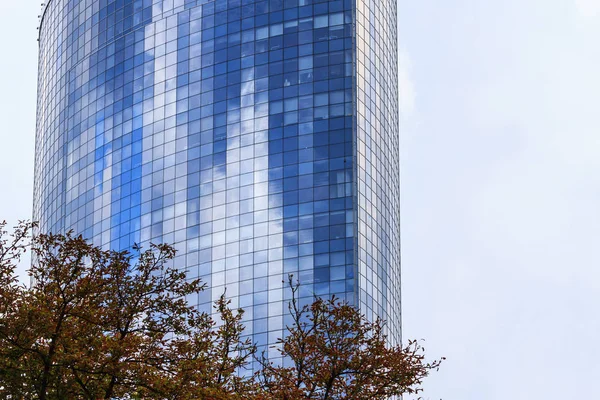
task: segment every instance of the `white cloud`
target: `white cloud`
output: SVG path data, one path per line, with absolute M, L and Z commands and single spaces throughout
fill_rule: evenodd
M 575 4 L 579 14 L 586 18 L 591 18 L 595 17 L 600 16 L 600 0 L 575 0 Z
M 398 56 L 399 58 L 398 77 L 399 87 L 399 106 L 401 119 L 408 119 L 413 115 L 415 110 L 416 94 L 414 82 L 411 76 L 412 66 L 411 58 L 406 50 L 401 49 Z
M 37 32 L 35 28 L 40 8 L 39 3 L 0 0 L 0 47 L 6 59 L 13 61 L 0 63 L 0 86 L 3 90 L 0 94 L 0 187 L 3 194 L 0 198 L 0 220 L 7 220 L 9 230 L 20 220 L 31 219 L 33 187 L 34 141 L 36 114 Z M 29 256 L 23 258 L 18 271 L 23 282 L 29 282 L 24 272 L 29 260 Z
M 533 399 L 600 398 L 600 389 L 593 383 L 600 370 L 595 360 L 600 356 L 600 347 L 594 337 L 600 327 L 600 319 L 594 309 L 600 300 L 599 243 L 600 145 L 597 106 L 600 99 L 600 55 L 595 38 L 600 37 L 600 5 L 598 0 L 552 1 L 453 2 L 447 5 L 427 0 L 420 2 L 404 1 L 401 26 L 414 63 L 413 77 L 419 94 L 416 110 L 421 124 L 402 145 L 402 188 L 403 336 L 427 339 L 429 356 L 448 356 L 448 362 L 426 382 L 425 399 Z

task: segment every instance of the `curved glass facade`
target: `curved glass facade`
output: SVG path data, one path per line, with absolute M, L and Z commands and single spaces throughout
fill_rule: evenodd
M 370 319 L 378 316 L 387 321 L 390 329 L 388 333 L 392 343 L 400 343 L 401 338 L 400 209 L 399 141 L 397 49 L 397 2 L 393 0 L 356 0 L 355 26 L 356 48 L 356 155 L 357 180 L 356 184 L 358 233 L 358 280 L 357 289 L 361 309 Z
M 237 306 L 244 307 L 247 330 L 259 344 L 273 343 L 281 334 L 287 322 L 287 300 L 291 294 L 283 282 L 290 273 L 300 280 L 302 301 L 333 294 L 360 306 L 368 316 L 386 318 L 393 343 L 400 339 L 399 190 L 395 1 L 244 0 L 52 0 L 45 6 L 40 31 L 34 215 L 42 231 L 63 232 L 73 229 L 103 248 L 128 249 L 134 243 L 162 242 L 175 244 L 178 264 L 186 267 L 189 278 L 202 277 L 209 289 L 188 301 L 209 312 L 213 301 L 225 291 Z

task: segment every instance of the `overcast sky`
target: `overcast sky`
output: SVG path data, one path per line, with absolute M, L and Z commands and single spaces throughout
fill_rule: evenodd
M 600 0 L 437 0 L 399 0 L 402 174 L 403 321 L 405 338 L 425 338 L 429 355 L 449 357 L 442 370 L 426 381 L 425 399 L 463 400 L 600 399 L 600 365 L 600 167 Z M 36 25 L 40 2 L 0 0 L 0 217 L 12 222 L 31 215 L 36 83 Z

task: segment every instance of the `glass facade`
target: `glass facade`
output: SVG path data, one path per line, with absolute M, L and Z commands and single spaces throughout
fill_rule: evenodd
M 400 222 L 399 130 L 398 111 L 397 44 L 397 2 L 393 0 L 356 0 L 355 27 L 356 49 L 355 55 L 356 99 L 356 135 L 355 158 L 357 173 L 355 187 L 357 206 L 358 239 L 357 248 L 358 257 L 357 288 L 360 308 L 371 319 L 378 316 L 389 322 L 390 328 L 389 335 L 393 344 L 401 341 Z
M 293 274 L 301 283 L 301 301 L 311 302 L 314 296 L 335 295 L 359 306 L 370 317 L 386 318 L 392 343 L 400 341 L 399 170 L 396 61 L 396 2 L 389 0 L 50 0 L 44 8 L 40 29 L 34 215 L 42 231 L 63 232 L 72 229 L 103 248 L 128 249 L 133 243 L 168 242 L 177 248 L 177 265 L 185 266 L 190 279 L 200 276 L 210 288 L 189 301 L 205 311 L 225 290 L 235 306 L 244 307 L 247 330 L 258 344 L 272 343 L 281 335 L 287 322 L 287 274 Z

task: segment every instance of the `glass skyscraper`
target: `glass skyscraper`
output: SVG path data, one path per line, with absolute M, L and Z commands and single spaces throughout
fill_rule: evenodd
M 385 318 L 392 344 L 400 341 L 399 155 L 397 101 L 397 36 L 396 1 L 387 0 L 51 0 L 44 5 L 39 34 L 39 68 L 34 215 L 42 231 L 58 233 L 73 230 L 106 249 L 129 249 L 133 243 L 171 243 L 178 249 L 176 262 L 192 278 L 201 277 L 209 288 L 188 301 L 209 312 L 212 304 L 225 290 L 235 306 L 244 307 L 247 330 L 259 344 L 274 343 L 284 330 L 290 291 L 284 282 L 291 273 L 300 281 L 302 301 L 333 294 L 360 307 L 369 318 Z

